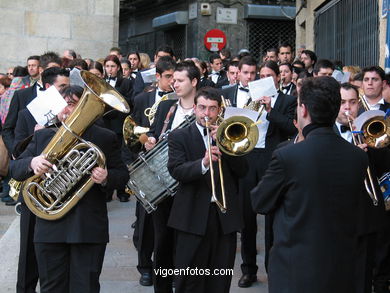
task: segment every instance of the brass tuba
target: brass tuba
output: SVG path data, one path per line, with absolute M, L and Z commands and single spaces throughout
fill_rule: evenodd
M 34 214 L 42 219 L 53 220 L 59 219 L 72 209 L 91 187 L 94 183 L 91 178 L 90 173 L 95 166 L 105 167 L 105 156 L 97 146 L 81 138 L 84 131 L 111 108 L 127 114 L 131 110 L 124 98 L 112 87 L 106 82 L 88 71 L 80 71 L 81 77 L 86 87 L 74 111 L 65 121 L 45 148 L 42 153 L 53 165 L 53 172 L 39 176 L 35 175 L 25 181 L 23 186 L 22 193 L 25 203 Z
M 123 136 L 125 143 L 130 150 L 131 151 L 135 153 L 136 153 L 140 152 L 144 143 L 148 140 L 148 136 L 146 134 L 149 130 L 151 128 L 138 126 L 131 116 L 130 114 L 129 116 L 127 116 L 124 122 L 122 132 L 123 130 Z

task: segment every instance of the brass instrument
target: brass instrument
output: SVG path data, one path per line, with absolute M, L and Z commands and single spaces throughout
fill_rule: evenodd
M 41 176 L 35 175 L 24 181 L 24 186 L 22 193 L 25 202 L 28 207 L 36 216 L 48 220 L 55 220 L 60 218 L 70 211 L 94 184 L 90 175 L 91 170 L 96 166 L 105 167 L 105 157 L 98 147 L 80 137 L 89 126 L 105 113 L 112 108 L 127 114 L 131 110 L 124 98 L 111 86 L 105 81 L 87 71 L 80 71 L 81 77 L 86 87 L 75 109 L 62 125 L 42 152 L 46 159 L 53 164 L 52 171 Z
M 217 199 L 216 194 L 214 178 L 214 172 L 212 160 L 211 144 L 210 125 L 209 121 L 209 117 L 205 116 L 204 118 L 206 123 L 207 141 L 208 150 L 210 174 L 211 175 L 212 193 L 212 202 L 215 202 L 222 213 L 226 213 L 227 208 L 226 201 L 223 176 L 222 165 L 221 158 L 218 158 L 218 163 L 220 178 L 221 185 L 222 203 Z
M 361 128 L 363 137 L 363 141 L 370 147 L 375 148 L 382 148 L 387 147 L 390 143 L 390 118 L 385 116 L 378 115 L 368 119 L 363 123 Z M 359 99 L 362 106 L 366 112 L 371 111 L 367 102 L 363 96 L 359 95 Z
M 125 143 L 130 150 L 135 153 L 136 153 L 140 152 L 144 143 L 147 142 L 148 138 L 149 137 L 145 134 L 149 131 L 150 128 L 146 127 L 142 127 L 137 125 L 130 115 L 126 117 L 126 118 L 123 125 L 123 136 Z
M 12 178 L 11 178 L 8 183 L 10 187 L 9 196 L 15 201 L 17 201 L 21 188 L 23 181 L 18 181 Z
M 159 104 L 161 102 L 170 99 L 178 99 L 178 98 L 175 92 L 173 92 L 165 95 L 158 101 L 153 104 L 152 107 L 147 108 L 144 110 L 144 114 L 149 120 L 149 124 L 152 125 L 154 120 L 155 115 Z
M 372 200 L 374 205 L 377 206 L 378 204 L 378 198 L 375 187 L 374 183 L 374 179 L 371 173 L 371 171 L 369 167 L 367 167 L 367 175 L 369 180 L 367 180 L 367 178 L 364 180 L 365 188 L 368 194 Z M 352 121 L 349 115 L 349 111 L 346 111 L 345 114 L 347 118 L 349 126 L 352 132 Z M 352 137 L 354 145 L 362 144 L 362 142 L 352 134 Z

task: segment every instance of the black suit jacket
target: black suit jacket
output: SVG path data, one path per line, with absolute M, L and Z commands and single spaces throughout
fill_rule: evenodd
M 357 235 L 360 216 L 358 212 L 363 196 L 363 182 L 368 164 L 368 158 L 364 151 L 349 143 L 339 136 L 329 126 L 312 130 L 302 142 L 276 149 L 267 170 L 260 183 L 251 191 L 252 203 L 255 211 L 262 214 L 274 213 L 274 243 L 270 251 L 269 269 L 269 293 L 295 293 L 307 292 L 326 293 L 330 292 L 354 293 L 356 261 Z
M 127 115 L 128 114 L 117 111 L 112 111 L 103 116 L 104 123 L 107 128 L 113 131 L 120 136 L 121 136 L 123 132 L 122 130 L 124 121 Z M 118 77 L 116 82 L 115 89 L 125 98 L 131 110 L 133 106 L 133 102 L 132 98 L 133 94 L 133 81 L 129 79 L 121 78 Z
M 14 141 L 13 151 L 14 151 L 16 146 L 25 139 L 33 134 L 35 126 L 37 123 L 35 119 L 32 115 L 28 109 L 24 109 L 19 112 L 19 113 L 14 133 L 15 134 Z
M 143 79 L 140 71 L 139 71 L 135 73 L 134 86 L 134 90 L 133 97 L 134 97 L 140 93 L 144 91 L 144 89 L 148 86 L 152 84 L 150 83 L 145 83 Z M 146 69 L 144 70 L 148 70 L 150 69 Z
M 229 83 L 228 78 L 226 72 L 223 70 L 222 69 L 219 73 L 219 74 L 216 84 L 215 82 L 215 87 L 218 88 L 222 88 L 222 86 L 230 84 Z M 209 78 L 212 82 L 211 77 L 209 77 Z
M 145 115 L 144 113 L 145 109 L 151 107 L 155 102 L 156 90 L 149 92 L 143 92 L 137 95 L 134 99 L 134 106 L 132 114 L 132 117 L 137 124 L 138 125 L 144 127 L 150 127 L 149 120 Z
M 210 204 L 216 204 L 210 202 L 211 198 L 211 188 L 210 171 L 207 171 L 203 176 L 202 171 L 201 163 L 206 151 L 202 137 L 194 121 L 189 127 L 174 130 L 168 137 L 169 151 L 168 169 L 173 178 L 179 181 L 179 188 L 175 195 L 173 204 L 168 222 L 168 226 L 181 231 L 199 235 L 205 235 Z M 225 185 L 225 190 L 227 205 L 227 212 L 223 214 L 219 210 L 219 218 L 223 233 L 226 234 L 238 231 L 242 228 L 242 215 L 239 207 L 238 190 L 238 178 L 244 176 L 247 170 L 246 160 L 241 157 L 233 157 L 223 154 L 222 161 Z M 217 196 L 221 194 L 219 175 L 217 164 L 214 164 L 215 174 L 216 190 Z
M 202 77 L 200 81 L 199 89 L 200 88 L 202 88 L 208 86 L 212 87 L 216 87 L 215 83 L 212 80 Z
M 177 104 L 177 100 L 166 100 L 159 103 L 153 123 L 150 128 L 150 130 L 147 134 L 148 136 L 152 136 L 156 138 L 158 140 L 162 132 L 165 122 L 167 115 L 171 108 L 176 102 Z M 168 123 L 166 130 L 172 129 L 171 128 L 171 127 L 175 114 L 177 110 L 177 106 L 173 113 L 169 118 Z
M 36 82 L 32 87 L 27 88 L 19 90 L 15 92 L 11 102 L 8 114 L 5 122 L 3 128 L 2 134 L 4 142 L 8 150 L 9 154 L 12 154 L 13 150 L 14 142 L 14 132 L 16 125 L 18 117 L 19 111 L 25 109 L 28 104 L 37 96 L 37 88 L 38 86 Z
M 95 184 L 92 187 L 77 204 L 63 218 L 54 221 L 50 221 L 37 218 L 34 239 L 35 242 L 65 243 L 105 243 L 109 241 L 108 228 L 108 222 L 105 191 L 101 185 Z M 128 179 L 128 173 L 121 159 L 120 152 L 120 146 L 115 134 L 107 129 L 93 125 L 85 131 L 82 137 L 98 146 L 106 156 L 106 164 L 108 172 L 107 184 L 105 188 L 109 190 L 123 188 Z M 10 170 L 12 178 L 22 181 L 33 175 L 29 168 L 32 158 L 40 154 L 55 134 L 54 129 L 43 129 L 35 132 L 33 139 L 19 159 L 10 162 Z

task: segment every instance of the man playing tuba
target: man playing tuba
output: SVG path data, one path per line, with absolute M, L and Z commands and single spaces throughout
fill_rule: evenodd
M 119 188 L 124 186 L 128 179 L 128 173 L 120 157 L 120 147 L 115 134 L 111 131 L 93 124 L 82 133 L 82 138 L 95 144 L 106 156 L 106 168 L 96 167 L 91 170 L 91 177 L 94 184 L 71 210 L 61 218 L 54 220 L 48 220 L 37 218 L 34 236 L 34 242 L 38 265 L 41 292 L 99 292 L 100 287 L 99 278 L 102 268 L 106 245 L 108 241 L 108 222 L 105 192 L 105 188 Z M 41 153 L 56 133 L 55 128 L 46 128 L 36 132 L 31 142 L 26 149 L 20 156 L 18 160 L 13 161 L 10 167 L 10 171 L 13 178 L 22 181 L 34 175 L 41 175 L 49 173 L 55 168 Z M 83 92 L 83 88 L 76 86 L 65 87 L 61 92 L 68 105 L 61 113 L 57 115 L 59 120 L 65 120 L 74 110 Z

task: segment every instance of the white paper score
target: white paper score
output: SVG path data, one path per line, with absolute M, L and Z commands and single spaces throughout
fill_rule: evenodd
M 256 80 L 248 83 L 250 95 L 253 101 L 260 98 L 264 96 L 269 96 L 269 97 L 277 95 L 277 90 L 275 87 L 274 79 L 271 77 Z
M 38 91 L 37 97 L 27 105 L 27 108 L 33 116 L 37 123 L 41 125 L 47 124 L 52 118 L 63 110 L 67 105 L 66 101 L 64 99 L 55 87 L 52 86 L 44 91 Z

